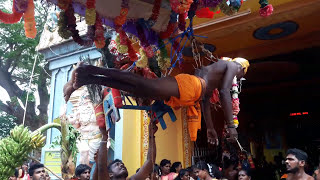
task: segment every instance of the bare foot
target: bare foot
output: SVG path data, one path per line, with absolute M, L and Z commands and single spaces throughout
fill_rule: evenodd
M 63 90 L 64 94 L 64 98 L 66 102 L 68 101 L 71 95 L 75 90 L 79 88 L 83 85 L 85 85 L 80 81 L 83 79 L 85 79 L 85 76 L 88 76 L 88 72 L 86 72 L 86 65 L 82 63 L 84 62 L 79 62 L 76 67 L 73 71 L 71 77 L 71 78 L 64 86 Z
M 213 145 L 218 145 L 219 143 L 218 137 L 216 132 L 214 128 L 210 128 L 212 129 L 207 129 L 207 135 L 208 143 L 212 144 Z

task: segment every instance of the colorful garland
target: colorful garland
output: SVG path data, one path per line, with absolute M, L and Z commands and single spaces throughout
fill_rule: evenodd
M 63 10 L 67 10 L 71 2 L 71 0 L 58 0 L 58 7 Z
M 68 29 L 68 23 L 66 15 L 64 11 L 61 11 L 59 15 L 58 26 L 58 32 L 59 36 L 65 39 L 67 39 L 71 37 L 72 36 L 72 32 L 69 30 Z
M 126 22 L 127 16 L 129 9 L 129 0 L 122 0 L 121 6 L 120 15 L 116 17 L 114 21 L 116 25 L 116 26 L 120 26 L 120 27 Z
M 177 13 L 176 13 L 173 11 L 172 11 L 170 16 L 170 20 L 167 27 L 166 31 L 160 32 L 159 36 L 160 36 L 161 39 L 165 39 L 169 38 L 172 34 L 174 30 L 177 20 Z
M 34 4 L 33 0 L 29 0 L 27 8 L 24 14 L 24 21 L 25 21 L 24 25 L 25 33 L 26 37 L 31 38 L 35 38 L 37 33 L 36 27 L 35 27 L 36 25 L 34 13 Z
M 238 87 L 237 81 L 237 77 L 235 76 L 232 83 L 232 87 L 231 91 L 232 97 L 232 102 L 233 116 L 233 120 L 234 124 L 236 127 L 237 128 L 239 124 L 239 122 L 237 116 L 240 110 L 239 106 L 240 102 L 239 101 L 238 94 L 240 93 L 238 89 L 239 85 Z
M 266 17 L 270 16 L 273 12 L 273 6 L 270 4 L 269 4 L 268 0 L 259 0 L 259 4 L 261 5 L 259 12 L 260 16 L 265 17 Z
M 189 9 L 193 1 L 194 0 L 170 0 L 171 9 L 177 13 L 179 14 L 183 14 L 189 11 Z
M 16 7 L 16 1 L 14 0 L 13 2 L 12 11 L 13 13 L 11 14 L 3 12 L 0 9 L 0 21 L 6 24 L 12 24 L 16 23 L 20 20 L 23 15 L 23 13 L 18 12 Z
M 98 14 L 96 15 L 95 28 L 95 38 L 94 40 L 96 47 L 100 49 L 104 47 L 105 45 L 104 29 L 102 25 L 102 21 Z
M 152 10 L 152 14 L 150 18 L 148 19 L 146 23 L 147 27 L 147 28 L 151 28 L 156 22 L 159 16 L 161 4 L 162 0 L 155 0 L 154 5 Z
M 164 71 L 168 69 L 171 65 L 171 60 L 168 56 L 166 48 L 164 43 L 163 40 L 159 39 L 158 41 L 158 45 L 160 48 L 160 52 L 157 58 L 158 65 L 160 68 L 160 69 Z
M 86 5 L 86 10 L 85 15 L 86 23 L 89 25 L 94 25 L 96 20 L 96 12 L 95 7 L 96 1 L 94 0 L 87 0 Z
M 148 58 L 146 54 L 142 48 L 141 47 L 139 51 L 140 53 L 140 57 L 136 62 L 136 66 L 138 67 L 143 68 L 147 67 L 148 63 Z

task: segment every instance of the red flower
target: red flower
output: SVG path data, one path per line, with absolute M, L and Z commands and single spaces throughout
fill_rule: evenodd
M 270 16 L 272 14 L 273 10 L 273 6 L 270 4 L 264 7 L 265 8 L 260 8 L 260 12 L 259 10 L 260 16 L 265 17 Z

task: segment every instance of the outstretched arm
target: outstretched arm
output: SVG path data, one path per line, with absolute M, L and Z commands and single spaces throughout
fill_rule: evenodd
M 146 179 L 152 172 L 156 157 L 156 147 L 155 138 L 154 134 L 155 134 L 158 128 L 154 122 L 150 122 L 149 127 L 149 147 L 146 161 L 137 173 L 131 177 L 130 176 L 130 180 L 137 180 Z
M 107 165 L 107 157 L 108 151 L 107 149 L 108 133 L 105 129 L 106 128 L 100 128 L 101 133 L 102 135 L 102 139 L 100 143 L 100 147 L 99 148 L 96 162 L 96 166 L 95 171 L 93 176 L 93 180 L 110 180 Z
M 237 132 L 234 126 L 233 120 L 232 107 L 232 103 L 230 91 L 231 90 L 233 78 L 234 78 L 237 72 L 237 67 L 228 64 L 226 69 L 222 84 L 220 88 L 219 89 L 220 96 L 220 100 L 224 114 L 225 120 L 228 127 L 229 135 L 230 133 L 230 138 L 234 140 L 236 137 L 237 139 Z
M 207 94 L 201 102 L 201 108 L 204 116 L 205 124 L 206 122 L 207 132 L 207 139 L 210 144 L 217 145 L 219 144 L 218 137 L 216 132 L 214 128 L 214 123 L 213 125 L 214 120 L 211 115 L 210 100 L 210 96 L 208 95 Z

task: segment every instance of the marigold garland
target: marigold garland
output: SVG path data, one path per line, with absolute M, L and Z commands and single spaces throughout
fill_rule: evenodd
M 105 45 L 104 29 L 102 23 L 102 21 L 98 14 L 96 15 L 95 30 L 95 38 L 94 40 L 96 47 L 100 49 L 104 47 Z
M 126 45 L 121 45 L 120 42 L 120 34 L 118 34 L 115 40 L 117 47 L 118 52 L 122 54 L 124 54 L 128 52 L 128 46 Z
M 140 57 L 136 62 L 136 66 L 142 68 L 143 68 L 147 67 L 148 63 L 148 56 L 147 58 L 146 54 L 142 48 L 141 47 L 139 51 L 140 53 Z
M 25 24 L 24 22 L 25 33 L 26 37 L 31 38 L 35 38 L 37 33 L 36 26 L 35 28 L 36 24 L 34 14 L 34 4 L 33 0 L 29 0 L 28 5 L 28 7 L 25 13 L 24 14 L 24 18 Z
M 23 14 L 24 13 L 18 13 L 20 12 L 16 11 L 15 5 L 15 1 L 13 1 L 12 11 L 13 13 L 11 14 L 3 12 L 0 9 L 0 21 L 6 24 L 13 24 L 18 22 L 21 18 Z
M 121 26 L 126 22 L 127 16 L 129 9 L 129 0 L 122 0 L 121 6 L 120 15 L 116 17 L 114 21 L 117 26 Z
M 95 5 L 96 1 L 94 0 L 87 0 L 86 5 L 86 10 L 85 15 L 86 23 L 89 25 L 94 25 L 96 20 L 96 14 Z
M 158 67 L 159 66 L 162 71 L 163 69 L 163 71 L 168 69 L 171 65 L 171 59 L 168 57 L 167 50 L 163 41 L 164 40 L 159 39 L 158 41 L 158 45 L 160 48 L 160 53 L 157 58 L 158 63 Z

